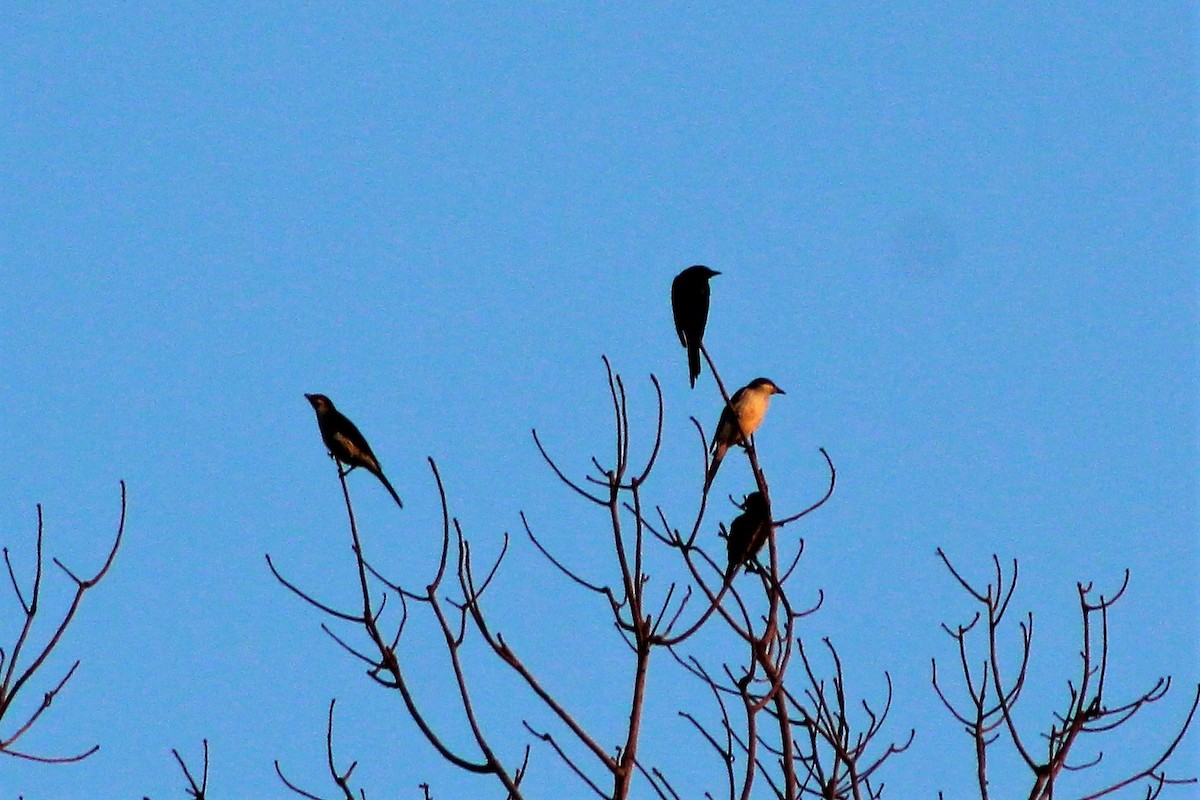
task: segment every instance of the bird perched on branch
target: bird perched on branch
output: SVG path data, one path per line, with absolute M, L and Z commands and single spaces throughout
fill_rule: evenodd
M 688 354 L 690 383 L 693 389 L 701 370 L 700 346 L 706 325 L 710 302 L 709 278 L 721 274 L 703 265 L 695 265 L 682 270 L 672 281 L 671 298 L 675 326 L 681 342 Z
M 770 521 L 768 505 L 762 493 L 756 491 L 745 497 L 741 507 L 743 512 L 730 523 L 727 539 L 728 565 L 725 575 L 730 576 L 743 564 L 749 565 L 766 542 L 770 531 Z
M 404 508 L 400 498 L 382 471 L 377 459 L 366 440 L 358 429 L 349 419 L 336 409 L 332 402 L 327 396 L 320 394 L 305 394 L 306 398 L 314 408 L 323 442 L 339 465 L 345 465 L 344 475 L 356 467 L 362 467 L 379 479 L 391 495 L 399 507 Z
M 768 408 L 772 394 L 787 394 L 768 378 L 759 377 L 735 392 L 721 415 L 711 444 L 712 456 L 705 483 L 705 492 L 709 489 L 728 448 L 736 444 L 747 445 L 749 438 L 760 426 Z

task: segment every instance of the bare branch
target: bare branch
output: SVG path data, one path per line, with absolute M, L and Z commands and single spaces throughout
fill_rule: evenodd
M 195 800 L 205 800 L 206 796 L 209 764 L 209 757 L 208 740 L 203 739 L 203 764 L 201 777 L 198 782 L 177 750 L 173 748 L 171 752 L 188 782 L 187 794 Z
M 41 505 L 37 505 L 37 527 L 35 551 L 34 577 L 28 598 L 22 591 L 6 547 L 4 555 L 10 582 L 21 606 L 24 618 L 15 642 L 6 653 L 0 648 L 0 722 L 12 720 L 12 709 L 31 679 L 38 674 L 62 640 L 66 631 L 73 621 L 87 592 L 98 584 L 109 572 L 122 542 L 127 512 L 127 494 L 124 480 L 120 484 L 120 512 L 115 536 L 104 562 L 90 577 L 80 578 L 55 557 L 52 561 L 75 583 L 75 590 L 68 607 L 44 642 L 27 663 L 22 660 L 26 646 L 30 644 L 35 624 L 39 618 L 43 571 L 44 518 Z M 69 756 L 41 756 L 17 750 L 13 746 L 33 727 L 74 674 L 80 662 L 76 661 L 52 688 L 45 692 L 33 711 L 7 735 L 0 734 L 0 754 L 41 763 L 71 763 L 83 760 L 100 749 L 98 745 Z

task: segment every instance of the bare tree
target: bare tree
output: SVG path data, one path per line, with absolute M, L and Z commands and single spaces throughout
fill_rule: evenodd
M 952 702 L 939 678 L 936 658 L 932 662 L 932 684 L 943 704 L 972 740 L 977 770 L 978 793 L 981 800 L 989 800 L 988 755 L 1001 740 L 1014 749 L 1031 773 L 1030 800 L 1048 800 L 1065 795 L 1064 777 L 1071 776 L 1071 792 L 1082 779 L 1073 777 L 1099 765 L 1103 757 L 1103 749 L 1082 761 L 1069 763 L 1068 758 L 1090 740 L 1118 730 L 1146 707 L 1166 697 L 1171 685 L 1171 677 L 1160 678 L 1146 691 L 1110 706 L 1105 697 L 1109 666 L 1109 611 L 1127 590 L 1130 575 L 1126 570 L 1121 586 L 1112 596 L 1097 595 L 1092 584 L 1077 583 L 1082 628 L 1078 677 L 1067 681 L 1068 697 L 1065 710 L 1056 713 L 1048 729 L 1039 733 L 1021 729 L 1013 713 L 1030 673 L 1034 617 L 1030 611 L 1019 621 L 1020 638 L 1015 673 L 1002 673 L 1000 665 L 1010 663 L 1000 641 L 1001 629 L 1018 581 L 1018 564 L 1015 559 L 1007 577 L 997 556 L 993 556 L 994 578 L 982 589 L 968 582 L 939 548 L 938 555 L 957 582 L 980 608 L 966 624 L 942 627 L 955 643 L 967 701 Z M 1168 786 L 1197 782 L 1195 778 L 1169 778 L 1164 768 L 1190 727 L 1200 701 L 1199 685 L 1184 719 L 1165 735 L 1166 741 L 1156 753 L 1146 757 L 1147 766 L 1077 795 L 1087 800 L 1111 795 L 1123 789 L 1141 787 L 1145 798 L 1156 798 Z M 982 659 L 970 654 L 970 638 L 984 638 Z M 1003 797 L 1015 797 L 1015 789 L 1000 792 Z
M 526 538 L 551 568 L 582 597 L 599 630 L 614 630 L 630 660 L 606 685 L 624 685 L 627 698 L 608 721 L 621 730 L 615 740 L 602 740 L 501 633 L 502 622 L 491 613 L 488 592 L 510 548 L 506 533 L 493 561 L 481 563 L 451 507 L 436 462 L 429 460 L 441 507 L 440 555 L 423 587 L 405 586 L 378 570 L 364 551 L 343 469 L 338 465 L 357 580 L 353 608 L 338 608 L 287 580 L 268 554 L 266 563 L 277 580 L 324 616 L 323 631 L 366 667 L 377 685 L 397 693 L 408 715 L 435 752 L 453 768 L 498 782 L 509 800 L 524 798 L 523 784 L 538 742 L 590 793 L 605 800 L 626 800 L 637 786 L 661 800 L 680 800 L 678 775 L 642 754 L 646 715 L 662 713 L 647 704 L 651 671 L 692 678 L 711 702 L 710 710 L 675 709 L 713 755 L 719 775 L 705 797 L 854 800 L 882 798 L 885 766 L 915 741 L 912 728 L 893 739 L 884 730 L 894 701 L 891 674 L 882 673 L 882 698 L 868 703 L 849 692 L 841 659 L 831 640 L 806 641 L 804 622 L 822 606 L 823 593 L 803 598 L 793 591 L 805 548 L 797 527 L 832 497 L 838 476 L 830 455 L 820 448 L 829 477 L 809 506 L 791 514 L 774 510 L 768 478 L 750 431 L 740 431 L 754 489 L 736 507 L 742 514 L 721 531 L 727 553 L 714 553 L 708 480 L 710 439 L 700 421 L 691 419 L 700 440 L 695 505 L 682 519 L 666 513 L 680 504 L 656 502 L 645 491 L 662 449 L 665 411 L 662 389 L 652 374 L 656 424 L 638 438 L 632 432 L 626 384 L 604 357 L 613 424 L 613 451 L 605 458 L 594 456 L 581 478 L 552 454 L 536 428 L 532 443 L 563 487 L 594 510 L 610 546 L 604 564 L 570 565 L 521 513 Z M 1084 629 L 1080 678 L 1068 684 L 1071 702 L 1045 735 L 1042 758 L 1011 715 L 1028 675 L 1032 617 L 1024 623 L 1021 662 L 1011 682 L 1003 679 L 997 635 L 1017 580 L 1006 584 L 996 560 L 996 582 L 983 591 L 973 588 L 941 555 L 946 566 L 983 610 L 967 625 L 946 629 L 958 644 L 969 703 L 957 707 L 943 690 L 934 661 L 934 689 L 975 743 L 981 800 L 988 800 L 987 753 L 1004 734 L 1034 774 L 1030 800 L 1051 800 L 1063 773 L 1089 767 L 1066 760 L 1082 738 L 1113 731 L 1167 693 L 1167 678 L 1130 702 L 1106 707 L 1103 697 L 1108 661 L 1108 610 L 1122 593 L 1092 601 L 1092 586 L 1078 586 Z M 426 614 L 434 621 L 469 744 L 450 746 L 464 737 L 437 728 L 429 711 L 447 700 L 417 697 L 412 688 L 413 670 L 428 666 L 403 661 L 401 644 L 412 612 Z M 483 642 L 485 652 L 530 692 L 520 725 L 484 725 L 481 701 L 472 691 L 465 663 L 467 641 Z M 1186 718 L 1149 766 L 1090 795 L 1089 800 L 1145 782 L 1149 798 L 1186 779 L 1168 777 L 1163 768 L 1192 722 L 1200 690 Z M 332 702 L 325 745 L 328 773 L 342 800 L 366 797 L 349 785 L 356 761 L 341 769 L 334 760 Z M 968 655 L 967 637 L 983 619 L 990 652 L 977 673 Z M 728 391 L 708 350 L 701 346 L 726 408 L 738 419 Z M 299 797 L 319 798 L 288 779 L 277 762 L 280 780 Z
M 866 723 L 856 727 L 836 650 L 826 639 L 822 644 L 833 665 L 831 677 L 824 678 L 799 637 L 798 623 L 820 606 L 819 594 L 806 608 L 794 603 L 787 590 L 804 550 L 798 536 L 783 545 L 777 533 L 818 509 L 833 493 L 837 473 L 825 450 L 820 451 L 829 469 L 829 483 L 817 501 L 795 514 L 772 516 L 768 481 L 751 436 L 744 446 L 756 488 L 766 500 L 767 514 L 761 556 L 751 559 L 752 578 L 737 580 L 741 562 L 714 557 L 701 533 L 709 498 L 704 490 L 682 533 L 643 493 L 662 446 L 664 403 L 657 379 L 650 376 L 658 407 L 644 462 L 632 463 L 628 400 L 624 381 L 604 358 L 614 423 L 614 451 L 607 466 L 593 456 L 593 472 L 576 481 L 550 454 L 536 430 L 533 443 L 563 485 L 600 512 L 612 541 L 610 564 L 585 570 L 566 565 L 520 515 L 527 538 L 571 586 L 596 600 L 596 613 L 607 616 L 632 658 L 627 705 L 618 712 L 625 731 L 615 744 L 597 740 L 499 631 L 483 600 L 511 545 L 506 534 L 497 559 L 482 568 L 474 559 L 471 542 L 452 513 L 435 461 L 429 460 L 442 508 L 441 555 L 428 583 L 420 590 L 407 588 L 378 572 L 364 552 L 344 473 L 339 468 L 362 606 L 351 610 L 334 607 L 293 584 L 266 558 L 274 577 L 328 619 L 322 626 L 330 637 L 365 665 L 376 683 L 398 693 L 410 717 L 437 753 L 453 767 L 498 780 L 509 798 L 520 798 L 533 743 L 540 740 L 593 795 L 614 800 L 629 797 L 638 780 L 662 800 L 680 797 L 667 771 L 642 759 L 640 747 L 651 668 L 685 670 L 712 696 L 719 719 L 709 723 L 691 711 L 680 712 L 714 750 L 725 771 L 724 788 L 712 792 L 732 799 L 750 797 L 757 783 L 779 797 L 863 798 L 881 796 L 876 774 L 889 757 L 909 747 L 911 730 L 902 743 L 875 746 L 891 704 L 891 680 L 881 709 L 862 703 Z M 437 623 L 473 747 L 470 751 L 454 751 L 430 722 L 397 653 L 411 609 L 425 609 Z M 486 731 L 479 720 L 463 662 L 463 647 L 469 636 L 478 636 L 496 658 L 524 684 L 553 721 L 552 727 L 525 718 L 522 731 Z M 680 574 L 651 598 L 648 547 L 660 547 L 676 556 Z M 700 630 L 713 623 L 726 632 L 731 648 L 724 659 L 685 651 Z M 341 773 L 333 765 L 331 712 L 327 748 L 330 775 L 342 798 L 355 797 L 347 782 L 354 765 Z M 704 455 L 701 477 L 709 468 L 704 426 L 693 419 Z M 334 626 L 355 630 L 366 646 L 354 643 Z M 708 360 L 726 403 L 730 400 L 712 358 Z M 317 797 L 284 778 L 280 777 L 298 796 Z M 448 578 L 454 581 L 455 600 L 442 596 Z M 399 610 L 385 619 L 386 607 Z M 788 679 L 794 662 L 800 670 Z
M 40 720 L 75 673 L 81 662 L 77 659 L 57 680 L 49 679 L 42 682 L 41 696 L 30 695 L 30 689 L 43 679 L 48 660 L 60 644 L 66 631 L 74 621 L 85 595 L 105 577 L 117 554 L 124 530 L 126 509 L 126 486 L 121 480 L 120 515 L 115 536 L 107 557 L 96 573 L 83 579 L 56 557 L 51 561 L 74 585 L 73 596 L 61 617 L 46 619 L 43 604 L 43 583 L 45 562 L 43 552 L 45 527 L 42 505 L 38 504 L 32 576 L 23 590 L 8 547 L 3 547 L 3 556 L 11 587 L 20 607 L 15 633 L 8 647 L 0 647 L 0 754 L 36 762 L 61 764 L 81 761 L 99 750 L 99 744 L 65 755 L 36 754 L 21 748 L 20 741 Z

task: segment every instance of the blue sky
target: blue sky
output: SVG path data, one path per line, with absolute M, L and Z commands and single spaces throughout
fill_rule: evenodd
M 933 555 L 941 545 L 964 571 L 982 581 L 992 553 L 1022 562 L 1017 604 L 1038 617 L 1030 725 L 1060 706 L 1077 636 L 1074 581 L 1116 588 L 1127 566 L 1133 582 L 1112 623 L 1124 694 L 1174 673 L 1179 693 L 1149 713 L 1141 739 L 1178 719 L 1198 678 L 1197 176 L 1196 13 L 1184 3 L 935 8 L 924 4 L 776 4 L 749 11 L 691 4 L 613 7 L 361 4 L 348 11 L 264 4 L 152 6 L 10 6 L 0 30 L 0 372 L 6 392 L 0 521 L 4 544 L 28 560 L 36 502 L 46 507 L 49 552 L 82 569 L 100 560 L 116 519 L 119 478 L 130 486 L 128 536 L 110 577 L 91 597 L 53 665 L 84 664 L 28 746 L 55 751 L 100 742 L 101 754 L 74 768 L 0 762 L 4 794 L 182 797 L 170 749 L 212 740 L 214 797 L 284 796 L 270 765 L 278 757 L 306 784 L 320 787 L 325 704 L 339 697 L 341 747 L 371 796 L 418 797 L 417 783 L 431 781 L 439 800 L 497 790 L 451 774 L 419 739 L 400 706 L 319 632 L 318 619 L 270 579 L 263 553 L 322 597 L 354 597 L 339 491 L 303 392 L 325 392 L 363 429 L 407 505 L 400 516 L 370 476 L 351 476 L 368 544 L 404 580 L 423 586 L 435 557 L 439 512 L 425 457 L 438 459 L 457 514 L 481 551 L 494 550 L 523 510 L 556 551 L 585 564 L 604 564 L 606 525 L 554 481 L 528 437 L 533 425 L 576 476 L 611 447 L 601 353 L 623 373 L 642 429 L 653 421 L 652 371 L 665 385 L 667 443 L 652 500 L 684 515 L 702 476 L 691 414 L 711 427 L 721 403 L 707 372 L 691 392 L 666 301 L 672 275 L 693 262 L 719 269 L 706 342 L 731 385 L 767 374 L 784 389 L 758 439 L 777 506 L 798 509 L 823 491 L 822 445 L 840 469 L 834 500 L 804 523 L 803 585 L 826 590 L 827 605 L 802 634 L 833 636 L 862 695 L 878 698 L 885 668 L 896 680 L 895 736 L 917 727 L 916 744 L 886 775 L 891 797 L 957 795 L 972 777 L 969 746 L 928 688 L 928 658 L 954 655 L 937 623 L 967 620 L 971 610 Z M 610 630 L 518 538 L 492 605 L 499 624 L 602 737 L 619 724 L 628 670 Z M 662 692 L 648 748 L 670 772 L 676 752 L 703 747 L 674 711 L 712 712 L 663 659 L 651 684 Z M 527 697 L 479 651 L 473 672 L 499 732 L 519 719 Z M 431 702 L 444 690 L 435 639 L 418 627 L 413 646 Z M 532 787 L 574 786 L 548 750 L 536 748 Z M 1028 783 L 1001 761 L 993 781 L 1018 791 Z M 1175 766 L 1200 763 L 1196 731 Z M 745 492 L 727 466 L 715 491 Z M 677 764 L 701 788 L 713 777 Z

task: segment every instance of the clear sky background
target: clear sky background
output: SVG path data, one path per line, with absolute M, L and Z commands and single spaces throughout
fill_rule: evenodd
M 966 621 L 973 610 L 934 557 L 940 545 L 972 579 L 984 580 L 992 553 L 1022 562 L 1016 609 L 1036 613 L 1035 658 L 1024 720 L 1042 727 L 1063 703 L 1078 644 L 1077 579 L 1112 591 L 1131 568 L 1131 589 L 1112 619 L 1114 702 L 1172 673 L 1180 685 L 1121 745 L 1106 748 L 1115 768 L 1180 721 L 1200 673 L 1197 375 L 1197 18 L 1189 3 L 1004 4 L 980 9 L 901 2 L 776 4 L 740 11 L 707 4 L 608 7 L 357 4 L 352 11 L 271 4 L 8 5 L 0 26 L 0 375 L 3 392 L 0 539 L 28 566 L 38 501 L 46 507 L 48 552 L 84 572 L 100 561 L 116 525 L 119 478 L 129 483 L 128 537 L 108 580 L 93 593 L 51 667 L 84 664 L 25 747 L 49 754 L 102 745 L 85 764 L 58 768 L 0 760 L 0 795 L 183 798 L 171 746 L 197 758 L 202 737 L 212 741 L 212 797 L 285 797 L 271 760 L 322 792 L 325 705 L 339 697 L 339 748 L 371 797 L 415 797 L 426 780 L 439 800 L 500 795 L 498 784 L 453 774 L 420 738 L 399 704 L 319 631 L 319 617 L 273 582 L 263 554 L 319 596 L 352 604 L 355 589 L 339 488 L 303 392 L 326 392 L 364 431 L 407 505 L 402 513 L 367 474 L 350 477 L 368 548 L 400 580 L 423 587 L 435 562 L 439 509 L 425 457 L 438 459 L 457 515 L 480 551 L 493 553 L 522 510 L 555 551 L 603 576 L 610 543 L 604 517 L 559 486 L 529 439 L 533 425 L 574 476 L 612 455 L 602 353 L 625 375 L 640 432 L 653 422 L 652 371 L 665 385 L 667 445 L 649 497 L 680 517 L 693 505 L 703 466 L 691 414 L 711 428 L 721 403 L 708 372 L 690 392 L 667 301 L 672 275 L 693 262 L 717 268 L 708 344 L 730 385 L 766 374 L 784 388 L 758 438 L 778 509 L 800 509 L 823 491 L 822 445 L 840 470 L 834 499 L 787 535 L 807 540 L 798 594 L 828 598 L 801 634 L 834 637 L 856 695 L 880 700 L 886 668 L 897 685 L 891 734 L 917 740 L 887 771 L 888 797 L 969 796 L 971 748 L 929 688 L 929 658 L 955 655 L 938 623 Z M 551 572 L 519 537 L 490 604 L 497 625 L 604 742 L 616 745 L 630 663 L 610 627 L 584 620 L 596 607 Z M 645 754 L 691 796 L 722 784 L 701 740 L 674 711 L 715 714 L 707 698 L 664 658 L 657 661 Z M 515 759 L 530 696 L 476 648 L 469 668 L 494 736 Z M 440 729 L 466 742 L 431 630 L 418 625 L 404 654 Z M 584 796 L 545 745 L 534 747 L 531 796 Z M 1028 777 L 999 757 L 993 785 L 1007 797 L 1028 789 Z M 747 491 L 740 455 L 717 478 L 718 495 Z M 1200 729 L 1175 761 L 1176 772 L 1200 772 Z M 69 586 L 50 572 L 47 602 L 60 608 Z M 18 605 L 5 594 L 0 625 L 10 641 Z M 703 536 L 733 515 L 720 503 Z

